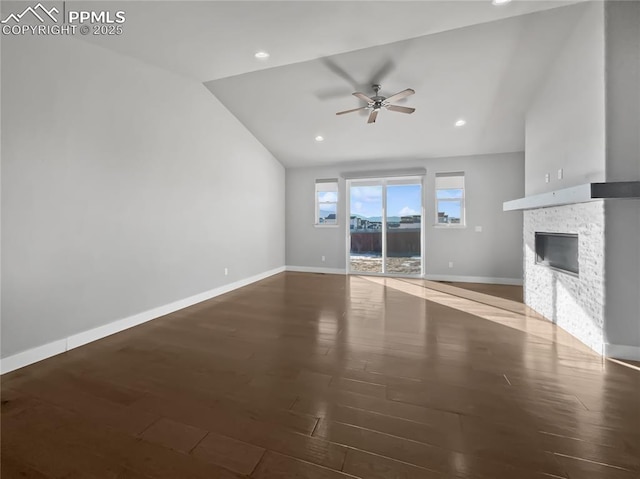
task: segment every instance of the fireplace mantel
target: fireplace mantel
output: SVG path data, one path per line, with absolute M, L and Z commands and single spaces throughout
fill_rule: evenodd
M 620 182 L 590 183 L 521 198 L 508 201 L 503 203 L 503 211 L 510 211 L 525 210 L 587 202 L 601 199 L 624 198 L 640 198 L 640 181 L 633 181 L 629 182 Z

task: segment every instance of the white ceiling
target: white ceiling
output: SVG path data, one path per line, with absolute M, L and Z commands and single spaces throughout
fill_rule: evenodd
M 502 7 L 492 7 L 490 0 L 450 1 L 373 2 L 369 1 L 269 1 L 123 2 L 118 6 L 127 13 L 124 36 L 86 38 L 105 47 L 205 83 L 212 93 L 286 166 L 302 166 L 362 160 L 386 160 L 451 156 L 524 150 L 524 114 L 529 101 L 581 11 L 581 5 L 557 8 L 574 2 L 517 1 Z M 350 94 L 357 89 L 364 92 L 373 81 L 382 83 L 384 96 L 412 87 L 417 93 L 400 103 L 418 109 L 413 115 L 382 111 L 376 124 L 366 125 L 366 117 L 356 113 L 337 117 L 334 112 L 363 105 Z M 271 52 L 268 61 L 257 61 L 253 55 L 258 49 Z M 469 123 L 463 128 L 452 127 L 457 117 L 465 117 Z M 327 138 L 322 144 L 314 141 L 318 133 Z M 103 2 L 90 2 L 93 10 Z M 113 9 L 114 3 L 104 3 L 106 9 Z

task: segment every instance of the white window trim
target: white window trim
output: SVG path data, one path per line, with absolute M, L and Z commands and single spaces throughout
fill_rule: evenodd
M 434 222 L 433 227 L 440 229 L 463 229 L 467 227 L 466 220 L 466 192 L 465 175 L 463 171 L 458 173 L 436 173 L 436 186 L 438 177 L 449 177 L 458 176 L 462 177 L 462 188 L 457 188 L 462 190 L 462 195 L 457 198 L 446 198 L 438 199 L 438 191 L 442 189 L 446 190 L 452 188 L 434 188 L 435 192 L 435 201 Z M 454 202 L 459 202 L 460 206 L 460 223 L 438 223 L 438 216 L 439 204 L 441 201 Z
M 339 184 L 337 179 L 319 179 L 315 181 L 314 190 L 314 224 L 313 226 L 317 228 L 337 228 L 340 226 L 339 219 L 340 218 L 339 211 L 339 203 L 340 199 L 339 190 Z M 324 183 L 335 183 L 336 187 L 335 191 L 337 198 L 337 202 L 318 202 L 318 184 L 322 184 Z M 319 223 L 319 217 L 320 205 L 335 205 L 336 215 L 336 222 L 331 224 Z

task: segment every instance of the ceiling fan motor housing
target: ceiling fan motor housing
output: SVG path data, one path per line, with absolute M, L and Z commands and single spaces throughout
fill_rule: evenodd
M 384 97 L 379 95 L 379 92 L 381 88 L 381 85 L 377 84 L 373 84 L 372 87 L 376 95 L 371 98 L 373 101 L 371 105 L 369 106 L 373 108 L 373 110 L 378 110 L 382 108 L 384 100 L 387 99 Z
M 370 98 L 374 101 L 369 105 L 373 110 L 379 110 L 383 107 L 383 103 L 386 98 L 382 96 L 378 95 L 381 88 L 381 84 L 373 84 L 372 87 L 376 95 Z

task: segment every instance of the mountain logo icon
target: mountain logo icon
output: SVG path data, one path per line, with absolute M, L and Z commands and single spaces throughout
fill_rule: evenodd
M 18 14 L 13 13 L 9 15 L 6 19 L 2 20 L 0 23 L 4 24 L 8 23 L 12 20 L 16 23 L 20 23 L 23 17 L 28 13 L 30 13 L 38 19 L 41 23 L 45 23 L 45 18 L 48 17 L 56 23 L 58 22 L 57 18 L 53 15 L 59 13 L 59 9 L 53 7 L 48 11 L 40 2 L 34 7 L 28 6 L 22 13 Z

